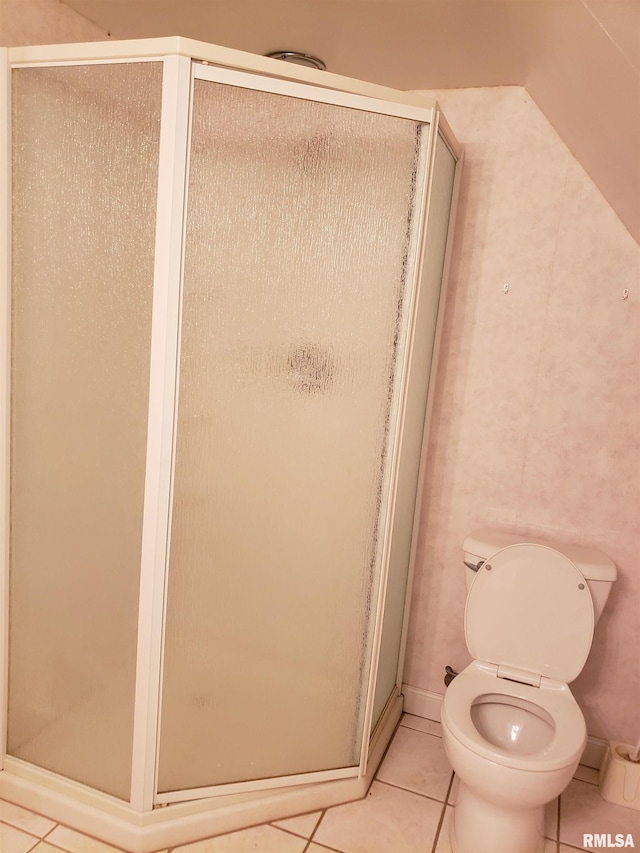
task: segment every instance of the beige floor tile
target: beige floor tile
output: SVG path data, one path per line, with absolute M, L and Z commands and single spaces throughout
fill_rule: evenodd
M 430 851 L 434 840 L 442 809 L 441 804 L 422 796 L 375 781 L 365 799 L 328 809 L 314 834 L 314 842 L 347 853 L 423 853 Z
M 311 836 L 323 812 L 318 811 L 312 813 L 278 821 L 274 821 L 272 825 L 301 836 L 307 839 Z
M 395 735 L 393 741 L 377 774 L 377 779 L 433 798 L 444 802 L 452 776 L 452 770 L 445 754 L 442 739 L 426 733 L 400 726 Z
M 23 832 L 15 827 L 0 823 L 0 850 L 3 853 L 26 853 L 34 848 L 39 839 L 33 836 Z
M 11 825 L 35 836 L 42 837 L 48 833 L 55 825 L 55 821 L 51 820 L 31 811 L 4 800 L 0 800 L 0 821 Z
M 307 843 L 306 839 L 302 838 L 268 825 L 261 825 L 225 835 L 200 841 L 174 848 L 173 853 L 302 853 Z
M 615 837 L 616 834 L 632 834 L 635 847 L 640 847 L 640 812 L 606 802 L 600 795 L 598 787 L 589 783 L 574 779 L 560 797 L 560 842 L 582 849 L 591 849 L 583 846 L 583 837 L 585 833 L 609 834 Z
M 314 842 L 312 842 L 304 853 L 334 853 L 331 848 L 326 847 L 318 844 Z
M 46 841 L 71 853 L 113 853 L 118 849 L 106 843 L 90 837 L 70 828 L 58 825 L 47 837 Z
M 441 736 L 442 730 L 441 723 L 436 721 L 408 714 L 404 714 L 401 720 L 401 726 L 413 729 L 438 736 Z

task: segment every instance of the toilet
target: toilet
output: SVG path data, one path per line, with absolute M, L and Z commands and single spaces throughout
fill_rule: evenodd
M 466 643 L 474 662 L 451 681 L 443 700 L 441 714 L 444 749 L 460 783 L 449 829 L 453 853 L 540 853 L 544 846 L 544 805 L 558 796 L 571 781 L 587 740 L 584 717 L 568 686 L 582 670 L 590 651 L 594 626 L 603 610 L 616 575 L 616 565 L 601 551 L 533 539 L 485 528 L 470 534 L 463 543 L 468 591 L 464 621 Z

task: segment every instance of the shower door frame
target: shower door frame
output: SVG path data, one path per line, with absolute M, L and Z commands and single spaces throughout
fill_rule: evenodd
M 162 126 L 165 126 L 165 92 L 167 96 L 167 143 L 160 142 L 159 197 L 165 185 L 168 205 L 157 204 L 166 221 L 157 223 L 156 278 L 154 282 L 154 306 L 152 326 L 148 456 L 143 533 L 138 658 L 135 711 L 131 806 L 141 811 L 160 805 L 250 791 L 362 777 L 365 773 L 371 727 L 393 511 L 393 498 L 399 454 L 401 411 L 403 407 L 411 331 L 419 286 L 420 250 L 423 238 L 428 190 L 427 182 L 434 148 L 434 110 L 368 98 L 352 93 L 313 87 L 287 79 L 268 78 L 243 71 L 195 62 L 185 56 L 165 59 Z M 422 124 L 426 130 L 420 148 L 409 253 L 410 261 L 404 287 L 408 299 L 398 347 L 400 358 L 396 369 L 390 421 L 392 428 L 384 478 L 386 483 L 379 521 L 379 536 L 372 596 L 376 604 L 372 612 L 373 630 L 367 665 L 368 675 L 364 680 L 366 701 L 359 763 L 354 766 L 158 793 L 163 657 L 167 600 L 167 583 L 179 386 L 180 315 L 188 193 L 189 145 L 194 81 L 197 79 L 406 119 Z M 156 501 L 147 502 L 146 496 L 159 493 L 159 505 L 168 505 L 168 512 L 160 515 Z M 161 253 L 164 263 L 157 264 Z
M 179 796 L 157 796 L 158 735 L 166 590 L 166 547 L 170 522 L 179 338 L 190 101 L 192 76 L 220 76 L 220 82 L 242 82 L 251 88 L 294 96 L 305 92 L 310 99 L 409 119 L 429 126 L 423 141 L 417 193 L 422 195 L 415 209 L 418 221 L 412 225 L 413 263 L 404 285 L 411 299 L 396 376 L 393 407 L 400 425 L 406 400 L 412 335 L 421 276 L 435 142 L 440 132 L 461 166 L 462 154 L 450 131 L 440 123 L 436 102 L 427 98 L 186 39 L 170 38 L 138 41 L 0 49 L 0 117 L 9 131 L 0 141 L 0 190 L 7 202 L 0 208 L 0 256 L 5 258 L 0 274 L 4 294 L 0 302 L 0 367 L 8 393 L 10 375 L 10 72 L 12 67 L 147 61 L 164 62 L 154 277 L 147 455 L 142 543 L 131 792 L 129 804 L 37 767 L 18 768 L 20 761 L 7 756 L 7 765 L 24 778 L 49 781 L 64 791 L 82 791 L 84 797 L 119 815 L 121 806 L 143 818 L 153 814 L 154 806 L 171 803 L 180 812 Z M 379 573 L 375 579 L 374 631 L 370 656 L 365 717 L 359 766 L 227 785 L 187 792 L 190 799 L 200 796 L 203 809 L 220 795 L 267 792 L 270 787 L 301 786 L 311 792 L 316 782 L 335 782 L 337 803 L 363 794 L 369 782 L 367 759 L 372 740 L 372 715 L 385 600 L 386 577 L 402 431 L 399 427 L 390 439 L 386 468 L 390 473 L 388 512 L 380 517 Z M 0 580 L 0 615 L 8 614 L 8 551 L 9 393 L 0 395 L 2 487 L 0 491 L 0 558 L 5 565 Z M 0 770 L 6 751 L 8 664 L 8 619 L 4 618 L 0 641 L 2 659 L 0 691 Z M 396 688 L 381 716 L 375 735 L 390 736 L 402 709 L 400 689 L 408 610 L 406 606 Z M 417 528 L 414 524 L 407 592 L 408 601 Z M 457 167 L 450 221 L 453 217 L 460 171 Z M 449 236 L 443 279 L 444 284 L 451 241 Z M 438 310 L 437 340 L 442 319 Z M 383 754 L 376 749 L 375 766 Z

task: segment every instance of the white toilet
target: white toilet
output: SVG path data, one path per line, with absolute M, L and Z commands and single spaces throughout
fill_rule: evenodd
M 444 749 L 460 782 L 449 832 L 454 853 L 539 853 L 544 847 L 543 819 L 544 805 L 558 796 L 571 780 L 584 748 L 587 734 L 583 715 L 568 686 L 582 670 L 590 650 L 594 626 L 602 612 L 617 574 L 615 564 L 603 553 L 590 549 L 525 538 L 484 528 L 469 535 L 464 542 L 468 592 L 464 622 L 467 647 L 475 660 L 448 685 L 441 714 Z

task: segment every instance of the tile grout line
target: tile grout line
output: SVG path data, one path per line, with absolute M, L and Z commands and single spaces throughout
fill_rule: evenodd
M 444 821 L 449 798 L 453 785 L 456 773 L 452 772 L 450 782 L 446 792 L 445 799 L 436 832 L 431 853 L 435 853 L 439 840 L 441 831 Z
M 402 726 L 410 731 L 418 732 L 419 734 L 423 734 L 429 736 L 442 740 L 442 735 L 437 734 L 432 732 L 427 732 L 421 729 L 410 727 L 412 726 Z
M 32 832 L 14 824 L 8 822 L 4 820 L 0 820 L 0 825 L 3 825 L 36 839 L 37 841 L 41 840 L 42 836 L 36 835 Z
M 41 818 L 53 824 L 49 830 L 42 835 L 37 834 L 29 830 L 23 828 L 4 819 L 0 819 L 0 823 L 10 826 L 23 832 L 29 835 L 35 835 L 39 841 L 44 839 L 58 824 L 53 818 L 41 812 L 35 811 L 34 809 L 24 806 L 5 798 L 0 798 L 0 804 L 4 803 L 30 815 Z
M 556 853 L 560 853 L 560 833 L 561 811 L 561 795 L 559 795 L 557 799 L 558 800 L 557 809 L 556 832 Z
M 306 850 L 311 840 L 311 836 L 308 837 L 304 835 L 282 827 L 276 826 L 272 823 L 256 824 L 255 827 L 248 827 L 247 829 L 263 826 L 265 826 L 282 833 L 292 836 L 294 838 L 307 842 L 307 843 L 302 853 Z M 240 832 L 245 831 L 242 829 L 240 830 L 236 830 L 233 832 Z M 167 853 L 173 853 L 170 849 Z M 226 837 L 223 835 L 219 837 Z M 227 833 L 232 835 L 233 833 Z
M 402 717 L 399 723 L 399 727 L 407 728 L 416 731 L 418 731 L 424 734 L 429 734 L 436 737 L 442 737 L 441 730 L 440 732 L 432 731 L 428 731 L 416 725 L 411 725 L 410 722 L 404 722 L 404 717 Z M 442 727 L 440 721 L 425 717 L 418 717 L 416 714 L 407 716 L 414 716 L 421 720 L 426 720 L 434 726 Z
M 325 815 L 330 809 L 326 808 L 321 810 L 320 816 L 316 823 L 316 824 L 310 835 L 304 848 L 303 853 L 307 853 L 312 843 L 320 844 L 318 842 L 314 842 L 314 837 Z M 335 851 L 335 853 L 341 853 L 341 851 L 335 850 L 335 848 L 326 847 L 326 849 L 331 851 Z M 319 845 L 324 847 L 326 845 Z
M 28 849 L 25 853 L 30 853 L 41 843 L 42 839 L 38 838 L 36 838 L 36 843 L 30 847 Z M 26 833 L 24 834 L 30 835 L 30 833 Z
M 63 848 L 53 842 L 46 840 L 46 837 L 44 837 L 37 843 L 45 843 L 55 850 L 59 850 L 62 853 L 73 853 L 67 848 Z M 90 836 L 86 836 L 84 837 L 90 838 Z
M 317 830 L 319 828 L 320 824 L 324 817 L 328 809 L 325 808 L 321 810 L 320 814 L 312 831 L 309 836 L 307 844 L 305 850 L 310 846 Z
M 58 828 L 65 829 L 75 834 L 96 842 L 107 847 L 111 853 L 128 853 L 122 848 L 116 847 L 95 836 L 62 823 L 56 823 L 40 840 L 44 841 L 57 849 L 62 850 L 66 853 L 74 853 L 67 848 L 60 847 L 59 843 L 49 840 L 52 833 Z
M 60 825 L 57 823 L 55 823 L 54 826 L 49 829 L 49 831 L 42 836 L 42 840 L 44 840 Z
M 410 788 L 404 787 L 396 783 L 389 782 L 382 780 L 375 780 L 382 784 L 391 787 L 395 789 L 410 793 L 440 804 L 447 805 L 446 801 L 433 796 L 428 795 Z M 447 790 L 448 793 L 449 788 Z

